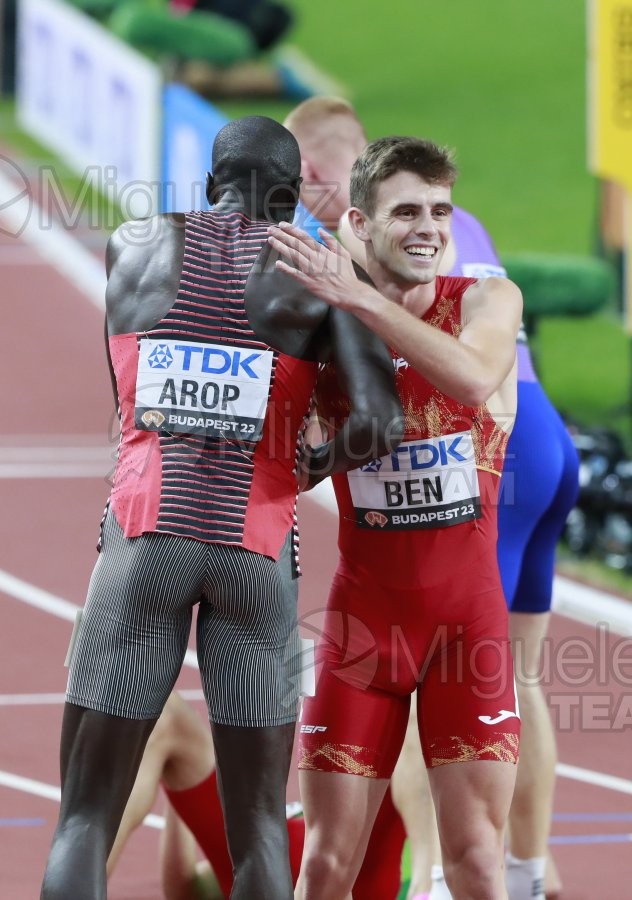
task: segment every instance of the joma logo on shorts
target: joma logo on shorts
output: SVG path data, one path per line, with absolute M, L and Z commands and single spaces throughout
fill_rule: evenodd
M 323 732 L 327 731 L 327 726 L 313 725 L 302 725 L 300 729 L 300 733 L 312 733 Z
M 498 715 L 495 718 L 488 715 L 483 715 L 478 717 L 481 722 L 488 725 L 494 725 L 513 717 L 520 718 L 516 712 L 504 710 L 500 710 Z

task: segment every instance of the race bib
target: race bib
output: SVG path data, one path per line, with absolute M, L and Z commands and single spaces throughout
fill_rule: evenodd
M 500 277 L 507 277 L 506 269 L 502 266 L 489 263 L 465 263 L 461 265 L 462 276 L 480 279 L 493 276 Z
M 170 339 L 165 340 L 141 339 L 135 401 L 135 425 L 137 429 L 170 433 L 202 434 L 211 437 L 227 437 L 255 442 L 261 439 L 271 380 L 273 351 L 226 345 L 218 345 Z
M 388 530 L 434 528 L 444 528 L 481 517 L 480 492 L 471 431 L 439 437 L 403 442 L 394 453 L 378 459 L 348 473 L 348 481 L 356 516 L 356 523 L 359 527 Z

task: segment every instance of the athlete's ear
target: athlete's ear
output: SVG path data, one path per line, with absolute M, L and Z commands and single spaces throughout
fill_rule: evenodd
M 298 203 L 300 196 L 300 186 L 304 179 L 300 175 L 298 178 L 291 181 L 290 184 L 292 188 L 295 193 L 296 203 Z
M 318 180 L 318 177 L 315 168 L 310 160 L 302 156 L 301 157 L 301 173 L 302 179 L 309 182 Z
M 210 205 L 213 205 L 215 201 L 213 195 L 215 186 L 213 177 L 211 173 L 207 171 L 206 174 L 205 186 L 206 194 L 207 199 Z
M 369 242 L 370 238 L 367 228 L 367 218 L 361 210 L 355 207 L 351 207 L 347 212 L 348 220 L 354 234 L 360 241 Z

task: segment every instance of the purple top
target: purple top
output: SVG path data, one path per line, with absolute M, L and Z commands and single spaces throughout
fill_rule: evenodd
M 490 236 L 479 221 L 469 213 L 455 206 L 452 219 L 452 231 L 457 257 L 449 275 L 482 278 L 492 276 L 506 277 L 507 273 L 501 264 Z M 524 382 L 536 382 L 537 377 L 534 371 L 524 328 L 521 328 L 518 338 L 517 356 L 518 362 L 518 380 Z

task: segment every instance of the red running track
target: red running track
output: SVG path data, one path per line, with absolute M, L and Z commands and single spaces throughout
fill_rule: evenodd
M 65 673 L 63 662 L 71 629 L 72 604 L 81 605 L 94 560 L 98 525 L 109 488 L 115 442 L 113 407 L 102 347 L 102 317 L 97 309 L 24 243 L 0 236 L 0 263 L 3 292 L 3 348 L 0 357 L 0 382 L 6 390 L 0 446 L 0 592 L 3 598 L 0 607 L 0 731 L 2 738 L 0 765 L 0 895 L 8 900 L 33 900 L 38 894 L 41 876 L 57 814 L 57 801 L 49 795 L 59 783 L 57 756 Z M 553 835 L 554 852 L 565 883 L 564 900 L 625 900 L 632 897 L 632 751 L 632 690 L 614 670 L 615 660 L 632 658 L 632 646 L 611 635 L 602 640 L 596 630 L 554 615 L 547 689 L 558 731 L 560 763 L 594 773 L 623 779 L 609 787 L 565 777 L 558 778 Z M 308 497 L 302 499 L 302 615 L 306 615 L 323 606 L 335 558 L 335 519 Z M 144 826 L 135 834 L 112 881 L 111 900 L 148 900 L 160 897 L 157 869 L 158 831 Z M 200 688 L 196 670 L 186 667 L 178 683 L 181 689 Z M 296 799 L 296 780 L 293 776 L 288 798 Z M 568 663 L 572 655 L 584 659 L 583 665 Z

